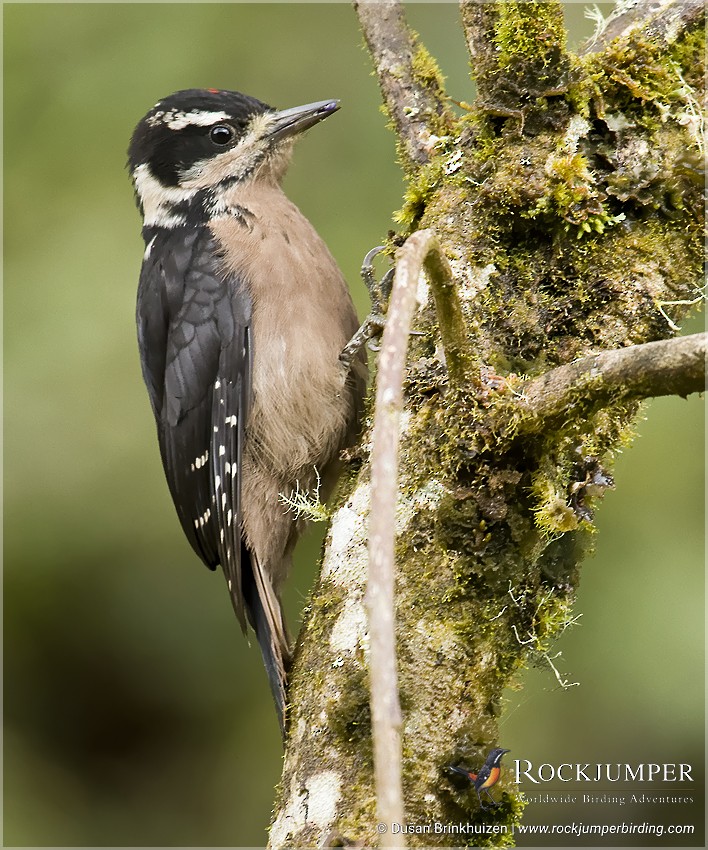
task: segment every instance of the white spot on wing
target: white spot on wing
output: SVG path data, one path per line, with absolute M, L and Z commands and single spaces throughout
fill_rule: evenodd
M 191 465 L 191 470 L 194 471 L 200 468 L 205 465 L 208 459 L 209 455 L 208 449 L 202 455 L 197 457 Z
M 194 521 L 196 528 L 200 528 L 204 526 L 209 520 L 211 516 L 211 510 L 207 509 L 204 513 L 199 519 Z

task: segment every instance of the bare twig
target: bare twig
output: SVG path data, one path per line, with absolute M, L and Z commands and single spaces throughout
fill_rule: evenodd
M 400 730 L 402 722 L 398 693 L 395 638 L 394 563 L 394 536 L 398 483 L 398 455 L 405 363 L 420 274 L 425 266 L 429 275 L 435 299 L 449 374 L 452 380 L 462 383 L 468 378 L 470 358 L 467 352 L 465 325 L 450 269 L 433 230 L 425 230 L 414 233 L 399 252 L 378 364 L 371 461 L 371 509 L 369 527 L 369 575 L 366 599 L 369 623 L 371 707 L 378 817 L 390 829 L 392 823 L 403 824 L 404 810 L 402 791 Z M 403 834 L 390 832 L 389 846 L 405 847 Z
M 411 236 L 398 254 L 394 280 L 378 363 L 376 396 L 371 457 L 371 508 L 369 526 L 369 577 L 366 598 L 369 623 L 371 710 L 378 817 L 390 830 L 393 823 L 403 824 L 404 816 L 401 770 L 402 762 L 400 732 L 402 721 L 398 693 L 395 640 L 394 595 L 394 536 L 398 481 L 398 459 L 400 420 L 403 404 L 403 380 L 410 328 L 415 307 L 419 275 L 434 239 L 432 231 L 419 231 Z M 404 834 L 388 832 L 387 846 L 405 847 Z
M 431 138 L 431 124 L 452 123 L 452 118 L 444 98 L 444 94 L 434 77 L 416 74 L 415 60 L 422 49 L 406 22 L 402 6 L 397 0 L 354 0 L 354 4 L 378 78 L 384 103 L 393 123 L 407 166 L 419 166 L 428 163 L 433 142 Z
M 580 55 L 598 52 L 602 50 L 613 40 L 620 37 L 625 38 L 634 32 L 651 30 L 652 39 L 662 38 L 668 43 L 675 41 L 686 29 L 697 24 L 704 14 L 704 0 L 638 0 L 638 2 L 628 2 L 618 2 L 615 10 L 604 23 L 604 27 L 589 40 L 580 51 Z
M 588 412 L 615 401 L 673 395 L 685 396 L 705 390 L 705 365 L 708 334 L 700 334 L 649 343 L 603 352 L 551 370 L 542 376 L 532 380 L 523 388 L 524 404 L 533 415 L 528 427 L 534 430 L 547 426 L 560 417 L 566 418 L 572 409 L 580 407 Z

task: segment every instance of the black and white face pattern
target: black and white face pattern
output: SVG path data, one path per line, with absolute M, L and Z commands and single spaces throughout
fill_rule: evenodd
M 338 101 L 328 100 L 279 111 L 256 99 L 237 92 L 193 89 L 178 92 L 160 101 L 138 124 L 130 143 L 128 164 L 146 227 L 174 228 L 199 219 L 209 219 L 229 212 L 225 194 L 236 184 L 267 175 L 273 181 L 279 181 L 287 167 L 294 137 L 339 109 Z
M 128 164 L 145 225 L 171 228 L 185 224 L 189 207 L 199 206 L 207 215 L 218 190 L 248 177 L 273 148 L 267 132 L 270 116 L 277 114 L 270 106 L 256 99 L 237 92 L 193 89 L 178 92 L 158 102 L 139 123 L 132 137 L 128 153 Z

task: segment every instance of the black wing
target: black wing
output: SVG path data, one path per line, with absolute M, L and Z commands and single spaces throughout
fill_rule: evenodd
M 221 562 L 240 624 L 246 630 L 241 578 L 241 540 L 240 485 L 241 456 L 250 401 L 252 364 L 251 300 L 244 282 L 222 271 L 216 242 L 208 229 L 178 228 L 155 233 L 143 263 L 138 293 L 137 320 L 142 369 L 156 421 L 163 464 L 172 497 L 185 534 L 195 551 L 211 569 Z

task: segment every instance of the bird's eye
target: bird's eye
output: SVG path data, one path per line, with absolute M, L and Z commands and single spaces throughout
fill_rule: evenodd
M 213 143 L 219 146 L 226 146 L 233 140 L 235 133 L 234 129 L 230 125 L 220 124 L 211 128 L 210 133 L 210 138 Z

